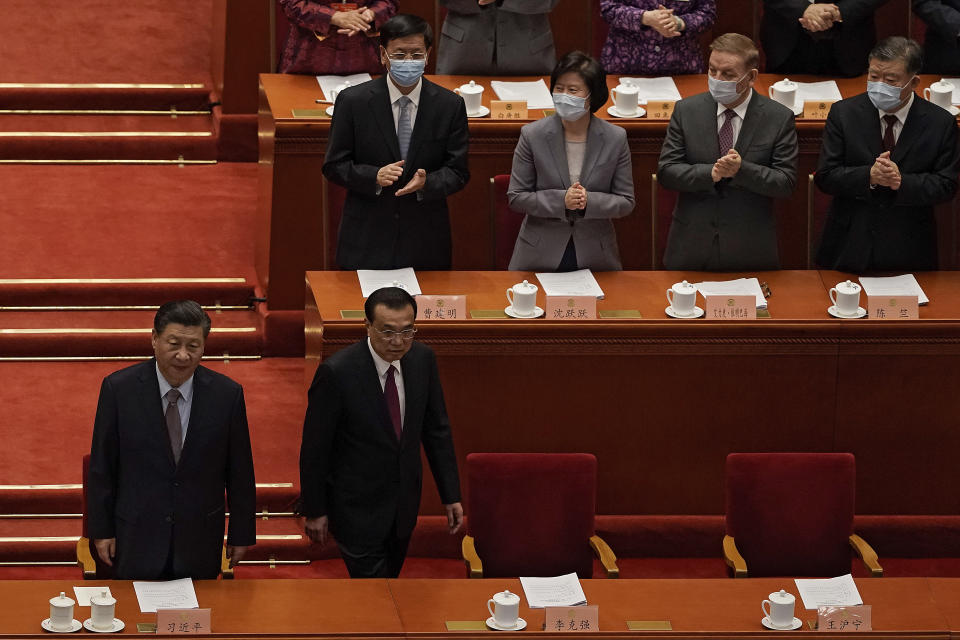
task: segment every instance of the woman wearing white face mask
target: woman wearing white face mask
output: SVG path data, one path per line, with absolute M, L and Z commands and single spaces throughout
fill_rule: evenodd
M 618 270 L 622 268 L 612 219 L 629 215 L 635 204 L 630 153 L 624 129 L 592 115 L 608 101 L 606 74 L 595 59 L 576 50 L 563 57 L 552 72 L 551 84 L 556 114 L 524 126 L 515 152 L 508 195 L 510 208 L 526 214 L 508 267 L 512 270 L 566 271 L 584 268 L 595 270 Z

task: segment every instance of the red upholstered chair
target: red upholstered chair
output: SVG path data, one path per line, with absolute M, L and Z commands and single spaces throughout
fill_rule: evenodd
M 495 268 L 499 270 L 506 270 L 508 267 L 524 216 L 524 215 L 509 208 L 507 194 L 510 178 L 510 174 L 500 174 L 490 179 L 492 221 L 492 235 L 494 239 L 494 256 L 493 260 Z
M 651 217 L 652 259 L 651 269 L 656 270 L 663 269 L 663 258 L 665 251 L 674 209 L 678 198 L 678 193 L 660 186 L 656 174 L 651 174 L 651 209 L 653 213 Z
M 855 493 L 855 458 L 848 453 L 732 453 L 726 459 L 726 534 L 723 540 L 724 557 L 736 577 L 782 576 L 837 576 L 851 572 L 851 546 L 862 559 L 873 577 L 883 576 L 875 551 L 862 539 L 853 533 Z
M 591 549 L 600 557 L 608 577 L 618 577 L 616 557 L 603 540 L 594 534 L 596 482 L 596 458 L 589 454 L 475 453 L 467 456 L 466 464 L 467 486 L 467 533 L 461 546 L 469 577 L 552 576 L 575 572 L 582 578 L 592 578 L 593 567 Z

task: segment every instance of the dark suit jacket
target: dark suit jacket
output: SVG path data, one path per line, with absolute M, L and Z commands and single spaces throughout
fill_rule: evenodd
M 91 539 L 117 538 L 114 577 L 118 579 L 155 579 L 161 574 L 173 540 L 175 551 L 174 573 L 197 578 L 214 578 L 219 574 L 226 507 L 230 512 L 228 544 L 245 546 L 255 544 L 255 478 L 242 389 L 235 381 L 201 366 L 195 371 L 192 407 L 180 463 L 175 466 L 166 428 L 154 359 L 111 373 L 102 383 L 94 428 L 88 479 L 87 529 Z
M 891 157 L 900 169 L 903 181 L 898 192 L 885 187 L 869 188 L 869 170 L 883 150 L 879 113 L 865 93 L 834 104 L 826 122 L 815 182 L 822 191 L 833 196 L 816 261 L 823 267 L 860 273 L 869 270 L 916 270 L 937 268 L 937 241 L 933 205 L 951 200 L 957 188 L 958 156 L 956 120 L 945 110 L 916 96 Z
M 422 443 L 444 505 L 460 501 L 456 458 L 434 354 L 429 347 L 415 341 L 401 361 L 405 398 L 405 410 L 402 437 L 399 442 L 392 426 L 373 359 L 365 340 L 339 351 L 323 362 L 317 371 L 310 389 L 300 456 L 300 472 L 303 515 L 307 517 L 329 516 L 331 532 L 343 544 L 377 545 L 387 539 L 395 521 L 399 537 L 409 537 L 415 525 L 420 502 L 422 473 L 420 448 Z
M 376 175 L 380 168 L 401 159 L 385 76 L 347 89 L 338 95 L 323 170 L 328 179 L 348 189 L 338 236 L 337 263 L 341 269 L 388 269 L 406 267 L 421 269 L 449 269 L 451 264 L 451 236 L 446 197 L 462 189 L 470 177 L 467 165 L 468 133 L 465 105 L 459 96 L 425 79 L 403 174 L 395 184 L 378 194 Z M 411 180 L 416 170 L 421 168 L 427 171 L 426 185 L 421 191 L 398 198 L 393 194 Z
M 924 37 L 924 73 L 960 73 L 960 0 L 913 0 L 913 10 L 926 24 L 926 31 Z
M 888 0 L 831 0 L 840 10 L 843 22 L 837 23 L 828 31 L 811 34 L 804 29 L 798 21 L 810 4 L 809 0 L 763 0 L 763 14 L 761 26 L 761 39 L 766 57 L 766 70 L 774 70 L 784 63 L 801 39 L 814 39 L 818 46 L 830 47 L 839 71 L 848 76 L 854 76 L 865 72 L 868 64 L 868 55 L 876 41 L 874 12 Z
M 789 198 L 795 187 L 798 150 L 793 114 L 788 108 L 754 91 L 734 147 L 742 158 L 741 168 L 733 178 L 714 183 L 710 172 L 720 154 L 717 127 L 717 103 L 708 92 L 679 101 L 671 118 L 659 160 L 658 178 L 663 187 L 680 192 L 670 228 L 664 260 L 666 268 L 680 270 L 754 270 L 779 268 L 776 225 L 772 197 Z

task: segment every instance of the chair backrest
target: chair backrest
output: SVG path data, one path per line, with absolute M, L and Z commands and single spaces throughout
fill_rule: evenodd
M 492 235 L 494 239 L 493 262 L 495 269 L 504 270 L 508 267 L 519 232 L 523 221 L 524 215 L 511 209 L 508 204 L 507 195 L 510 179 L 510 174 L 500 174 L 491 178 L 491 212 Z
M 655 172 L 651 177 L 651 227 L 652 248 L 651 257 L 653 270 L 660 270 L 664 268 L 663 260 L 673 214 L 678 198 L 678 193 L 660 186 Z
M 325 245 L 322 249 L 323 253 L 322 258 L 323 268 L 327 270 L 337 269 L 336 255 L 340 224 L 347 191 L 344 187 L 329 181 L 324 177 L 322 181 L 322 205 L 323 217 L 322 224 L 324 232 Z
M 483 563 L 484 577 L 551 576 L 575 572 L 582 578 L 591 578 L 593 565 L 589 539 L 594 533 L 597 458 L 590 454 L 493 453 L 475 453 L 467 456 L 467 533 L 474 538 L 477 551 Z
M 855 458 L 850 453 L 732 453 L 726 459 L 726 532 L 734 538 L 738 550 L 745 560 L 750 577 L 769 576 L 838 576 L 851 571 L 851 550 L 848 539 L 853 530 L 855 495 Z

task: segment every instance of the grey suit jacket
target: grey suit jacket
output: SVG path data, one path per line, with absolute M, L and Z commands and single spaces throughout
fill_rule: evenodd
M 561 118 L 554 115 L 523 126 L 515 152 L 508 194 L 509 205 L 516 211 L 526 214 L 509 265 L 510 270 L 555 270 L 559 265 L 568 242 L 572 234 L 580 267 L 596 270 L 617 270 L 622 269 L 612 219 L 632 213 L 635 204 L 630 151 L 624 129 L 593 116 L 590 121 L 580 182 L 587 189 L 587 206 L 582 216 L 567 216 L 564 201 L 566 190 L 571 187 Z
M 659 158 L 658 179 L 663 187 L 680 192 L 670 228 L 664 260 L 667 269 L 684 270 L 758 270 L 779 268 L 776 227 L 772 197 L 790 198 L 795 187 L 798 155 L 796 131 L 792 111 L 754 91 L 734 147 L 742 158 L 741 168 L 733 178 L 714 183 L 710 172 L 720 154 L 717 130 L 717 103 L 709 93 L 702 93 L 677 102 Z
M 501 0 L 481 7 L 476 0 L 439 0 L 449 10 L 441 29 L 437 66 L 437 74 L 528 75 L 543 75 L 551 73 L 556 63 L 556 55 L 548 14 L 560 0 Z

